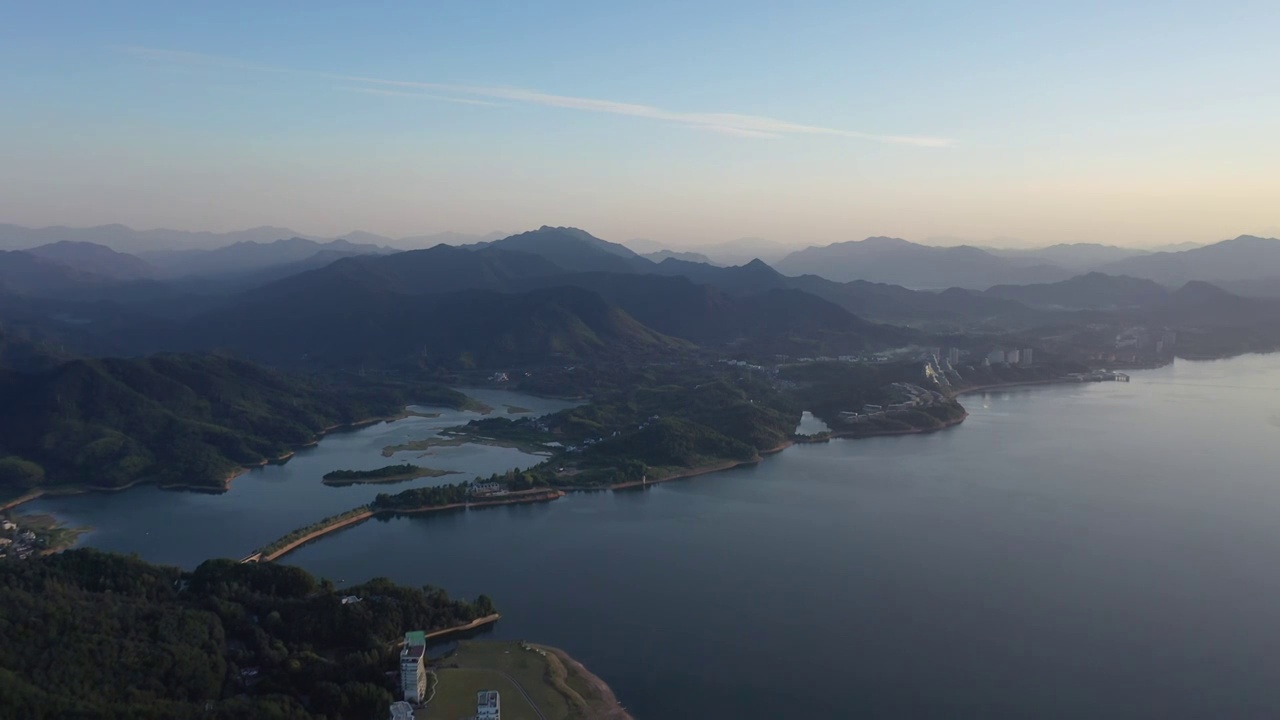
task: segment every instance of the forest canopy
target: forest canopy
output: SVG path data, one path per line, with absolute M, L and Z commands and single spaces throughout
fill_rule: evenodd
M 274 564 L 240 564 L 230 560 L 209 560 L 191 572 L 91 550 L 75 550 L 43 558 L 0 564 L 0 699 L 6 717 L 21 718 L 236 719 L 372 718 L 384 716 L 395 687 L 386 674 L 399 665 L 394 643 L 407 630 L 431 630 L 459 625 L 494 611 L 484 595 L 473 602 L 453 600 L 441 589 L 402 587 L 382 578 L 343 591 L 361 600 L 344 604 L 331 585 L 298 568 Z

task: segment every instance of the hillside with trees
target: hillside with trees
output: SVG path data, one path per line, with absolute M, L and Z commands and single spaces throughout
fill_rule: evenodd
M 339 385 L 321 379 L 284 375 L 244 361 L 219 356 L 161 355 L 143 359 L 73 360 L 41 372 L 0 371 L 0 443 L 0 494 L 15 495 L 39 488 L 66 486 L 112 489 L 142 481 L 219 490 L 237 468 L 264 462 L 314 440 L 323 429 L 370 418 L 397 414 L 411 401 L 458 407 L 468 399 L 460 393 L 433 385 L 348 380 Z
M 474 603 L 450 599 L 442 589 L 403 587 L 381 578 L 342 591 L 361 600 L 346 604 L 330 583 L 297 568 L 273 564 L 241 564 L 228 560 L 209 560 L 191 572 L 148 564 L 136 559 L 90 550 L 75 550 L 44 558 L 0 564 L 0 692 L 5 717 L 44 720 L 79 718 L 147 720 L 241 720 L 365 719 L 384 716 L 396 686 L 386 673 L 399 665 L 395 642 L 407 629 L 432 630 L 456 626 L 493 612 L 492 602 L 482 595 Z

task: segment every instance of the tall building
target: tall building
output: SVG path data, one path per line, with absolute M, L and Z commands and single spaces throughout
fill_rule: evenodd
M 500 699 L 498 691 L 484 690 L 477 693 L 477 711 L 476 720 L 500 720 Z
M 947 350 L 947 361 L 954 366 L 959 363 L 960 357 L 960 349 L 956 347 L 952 347 Z
M 1033 349 L 1029 348 L 1025 348 L 1021 350 L 1020 363 L 1023 366 L 1029 366 L 1033 364 Z
M 1018 349 L 1013 349 L 1006 352 L 1005 357 L 1005 362 L 1010 365 L 1018 365 L 1020 362 L 1021 354 Z
M 425 666 L 425 642 L 421 637 L 423 633 L 411 633 L 406 635 L 404 647 L 401 652 L 401 682 L 404 700 L 411 703 L 421 703 L 425 696 L 427 681 Z

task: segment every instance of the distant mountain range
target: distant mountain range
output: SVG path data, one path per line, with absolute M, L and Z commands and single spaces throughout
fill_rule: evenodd
M 1096 268 L 1108 274 L 1125 275 L 1153 280 L 1165 285 L 1175 286 L 1196 280 L 1212 282 L 1241 282 L 1280 274 L 1280 239 L 1243 235 L 1233 239 L 1180 252 L 1162 252 L 1124 259 Z
M 715 265 L 709 257 L 701 253 L 695 252 L 683 252 L 668 250 L 658 250 L 660 251 L 644 253 L 642 256 L 654 262 L 659 263 L 667 259 L 672 259 L 698 263 L 710 264 Z
M 120 280 L 136 280 L 156 277 L 159 273 L 159 268 L 133 255 L 115 251 L 108 247 L 94 243 L 71 241 L 59 241 L 51 244 L 36 247 L 25 251 L 29 254 L 49 260 L 82 272 L 92 273 Z
M 739 267 L 759 258 L 789 276 L 815 275 L 840 282 L 860 280 L 919 289 L 965 288 L 983 290 L 993 286 L 1058 282 L 1090 270 L 1153 280 L 1174 288 L 1194 279 L 1229 285 L 1243 292 L 1271 295 L 1280 292 L 1271 278 L 1280 277 L 1278 242 L 1248 235 L 1209 245 L 1182 243 L 1155 249 L 1124 248 L 1094 243 L 1061 244 L 1037 249 L 988 248 L 965 245 L 942 247 L 883 237 L 803 248 L 758 238 L 745 238 L 688 251 L 674 250 L 652 240 L 633 240 L 621 245 L 594 238 L 593 248 L 615 258 L 593 253 L 586 260 L 568 257 L 579 248 L 565 238 L 579 230 L 544 226 L 539 231 L 540 252 L 568 271 L 624 270 L 620 258 L 637 270 L 637 259 L 659 263 L 666 259 Z M 40 255 L 71 267 L 117 279 L 172 278 L 187 275 L 204 277 L 238 275 L 297 263 L 298 268 L 312 267 L 349 255 L 382 253 L 446 245 L 477 248 L 493 244 L 518 251 L 530 232 L 507 236 L 503 233 L 469 234 L 450 232 L 395 238 L 356 230 L 335 239 L 310 236 L 285 228 L 267 226 L 226 233 L 131 229 L 120 224 L 85 228 L 50 227 L 37 229 L 0 224 L 0 250 L 30 250 L 41 247 Z M 547 232 L 559 233 L 564 251 L 553 255 Z M 102 246 L 137 260 L 92 250 L 89 245 Z
M 1051 282 L 1070 278 L 1070 271 L 1034 258 L 1006 258 L 971 246 L 945 247 L 925 246 L 897 238 L 875 237 L 864 240 L 838 243 L 822 247 L 811 247 L 791 253 L 777 263 L 777 270 L 788 275 L 815 275 L 840 282 L 859 280 L 888 283 L 916 289 L 940 289 L 954 286 L 981 289 L 1003 283 Z
M 1104 264 L 1147 254 L 1151 251 L 1091 243 L 1077 243 L 1073 244 L 1058 244 L 1043 248 L 1031 249 L 981 248 L 997 256 L 1024 259 L 1059 266 L 1069 270 L 1082 271 Z
M 985 296 L 1018 301 L 1030 307 L 1077 310 L 1083 309 L 1100 310 L 1115 310 L 1157 307 L 1169 303 L 1172 291 L 1154 281 L 1124 276 L 1113 276 L 1093 272 L 1056 283 L 1021 285 L 1001 285 L 992 287 L 984 292 Z
M 212 250 L 240 243 L 271 243 L 277 240 L 297 238 L 319 241 L 344 240 L 357 245 L 375 245 L 401 249 L 413 249 L 433 246 L 442 243 L 459 245 L 490 241 L 506 237 L 506 233 L 496 232 L 477 234 L 445 232 L 396 238 L 356 230 L 341 236 L 328 238 L 306 234 L 289 228 L 265 226 L 223 233 L 164 229 L 138 230 L 117 224 L 80 228 L 59 226 L 32 228 L 9 224 L 0 224 L 0 250 L 22 250 L 64 241 L 92 243 L 109 247 L 119 252 L 132 254 L 194 250 Z
M 1040 255 L 1011 257 L 972 247 L 937 248 L 885 237 L 796 251 L 773 267 L 759 259 L 725 267 L 668 252 L 649 257 L 576 228 L 543 226 L 537 230 L 488 241 L 399 252 L 364 234 L 323 242 L 301 237 L 241 242 L 213 249 L 126 254 L 92 243 L 65 240 L 21 251 L 0 252 L 0 330 L 89 354 L 224 349 L 274 363 L 350 367 L 354 364 L 419 364 L 453 367 L 487 366 L 504 358 L 525 363 L 652 355 L 698 347 L 794 355 L 831 355 L 923 341 L 924 334 L 1007 333 L 1088 321 L 1082 313 L 1196 329 L 1231 326 L 1230 312 L 1254 324 L 1267 322 L 1277 304 L 1235 296 L 1216 283 L 1180 282 L 1183 277 L 1212 273 L 1259 292 L 1274 287 L 1280 241 L 1246 237 L 1178 253 L 1133 255 L 1105 263 L 1128 273 L 1078 272 L 1044 262 Z M 1114 250 L 1088 244 L 1050 248 L 1060 262 L 1116 257 Z M 1239 345 L 1261 342 L 1241 331 Z
M 210 250 L 153 251 L 141 254 L 141 258 L 168 277 L 232 275 L 258 271 L 274 266 L 306 262 L 319 255 L 332 261 L 346 256 L 366 254 L 383 254 L 395 251 L 385 247 L 369 244 L 357 244 L 345 239 L 322 242 L 299 237 L 292 237 L 268 242 L 245 241 Z
M 492 363 L 506 356 L 510 361 L 552 357 L 579 359 L 596 356 L 641 354 L 701 345 L 745 343 L 779 349 L 795 334 L 820 335 L 833 347 L 857 349 L 908 339 L 910 332 L 876 325 L 816 296 L 786 287 L 744 287 L 733 294 L 689 279 L 655 274 L 657 265 L 624 248 L 575 229 L 546 227 L 472 249 L 442 246 L 388 256 L 353 257 L 246 292 L 227 305 L 189 321 L 183 349 L 234 348 L 277 363 L 321 362 L 345 364 L 401 358 L 441 364 Z

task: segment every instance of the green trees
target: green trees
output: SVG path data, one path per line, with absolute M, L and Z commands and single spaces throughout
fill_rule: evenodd
M 0 372 L 0 456 L 0 495 L 15 495 L 40 483 L 116 488 L 142 480 L 219 489 L 236 467 L 267 461 L 313 439 L 325 428 L 371 417 L 398 413 L 408 402 L 430 402 L 459 406 L 469 399 L 457 392 L 432 385 L 403 385 L 351 378 L 336 386 L 323 379 L 278 374 L 247 362 L 211 355 L 160 355 L 142 359 L 74 360 L 38 373 Z
M 45 473 L 43 468 L 37 464 L 15 456 L 0 457 L 0 488 L 11 488 L 22 491 L 32 489 L 42 484 L 45 480 Z
M 471 487 L 468 482 L 431 487 L 415 488 L 395 494 L 379 493 L 370 507 L 375 510 L 404 510 L 464 503 L 469 499 Z
M 323 477 L 324 480 L 344 480 L 375 479 L 402 476 L 411 476 L 424 469 L 418 466 L 408 463 L 397 465 L 391 465 L 376 469 L 364 471 L 346 470 L 337 470 L 326 473 Z
M 391 644 L 408 629 L 432 630 L 464 623 L 492 611 L 492 601 L 482 596 L 475 604 L 453 600 L 435 588 L 411 589 L 380 579 L 343 591 L 363 599 L 345 606 L 338 595 L 301 569 L 272 564 L 239 564 L 229 560 L 208 561 L 190 573 L 91 550 L 75 550 L 46 558 L 0 564 L 0 709 L 7 718 L 275 718 L 299 720 L 323 715 L 330 720 L 376 717 L 384 713 L 395 689 L 385 674 L 398 666 Z

